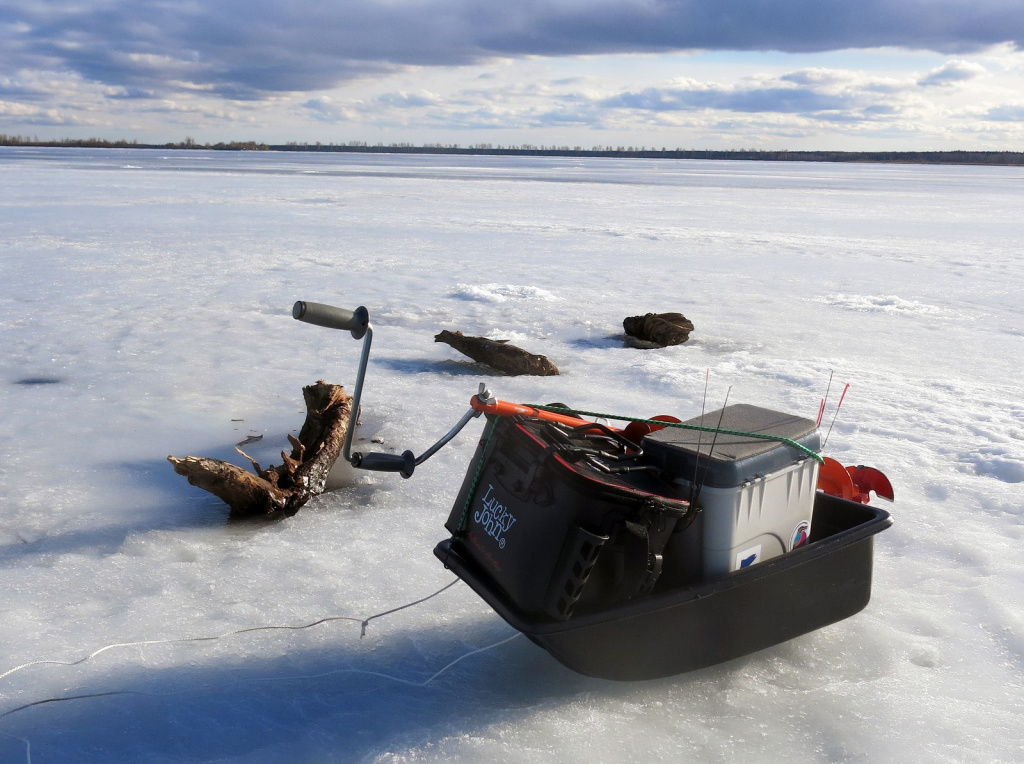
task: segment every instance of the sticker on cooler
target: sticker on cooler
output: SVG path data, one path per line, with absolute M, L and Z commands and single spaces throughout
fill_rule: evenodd
M 755 564 L 760 561 L 763 547 L 759 544 L 737 553 L 735 559 L 735 570 L 743 569 Z
M 489 483 L 488 488 L 481 502 L 483 508 L 475 512 L 473 517 L 474 521 L 480 525 L 486 534 L 494 538 L 500 549 L 504 549 L 506 542 L 505 535 L 517 520 L 499 500 L 491 494 L 495 488 Z
M 809 537 L 809 531 L 810 523 L 806 520 L 802 520 L 795 528 L 791 536 L 791 540 L 790 551 L 791 551 L 806 544 Z

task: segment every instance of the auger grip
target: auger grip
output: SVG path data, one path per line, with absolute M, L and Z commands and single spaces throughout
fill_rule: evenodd
M 352 311 L 316 302 L 296 301 L 293 307 L 293 318 L 304 322 L 323 327 L 350 331 L 353 338 L 359 340 L 365 335 L 369 322 L 368 310 L 361 306 Z
M 412 452 L 407 450 L 402 454 L 373 453 L 363 454 L 356 453 L 352 455 L 352 466 L 365 470 L 387 472 L 399 472 L 403 478 L 411 477 L 415 468 L 415 457 Z

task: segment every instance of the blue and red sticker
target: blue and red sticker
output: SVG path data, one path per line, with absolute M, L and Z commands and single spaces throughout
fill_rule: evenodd
M 791 542 L 790 551 L 806 544 L 809 538 L 809 534 L 810 522 L 806 520 L 802 520 L 795 528 L 791 538 Z

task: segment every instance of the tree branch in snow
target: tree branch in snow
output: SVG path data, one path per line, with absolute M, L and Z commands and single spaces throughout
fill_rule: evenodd
M 680 313 L 664 313 L 660 314 L 648 313 L 642 316 L 628 317 L 622 321 L 627 338 L 627 344 L 642 348 L 658 348 L 685 343 L 694 329 L 693 323 Z
M 283 465 L 262 469 L 257 462 L 240 450 L 235 448 L 252 463 L 255 474 L 227 462 L 203 457 L 188 456 L 184 458 L 168 457 L 176 472 L 188 479 L 189 483 L 216 495 L 229 505 L 232 517 L 261 516 L 269 518 L 294 515 L 308 500 L 324 491 L 328 474 L 341 451 L 352 414 L 351 407 L 352 399 L 340 386 L 319 381 L 302 389 L 307 411 L 306 418 L 298 437 L 287 436 L 293 448 L 290 454 L 282 452 Z
M 487 365 L 500 372 L 510 375 L 525 375 L 548 376 L 560 374 L 557 367 L 544 356 L 532 354 L 518 347 L 507 344 L 507 340 L 493 340 L 483 337 L 465 336 L 459 331 L 453 332 L 444 330 L 435 336 L 435 341 L 447 344 L 476 361 Z

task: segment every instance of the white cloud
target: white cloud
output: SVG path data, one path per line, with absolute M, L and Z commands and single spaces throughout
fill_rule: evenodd
M 175 79 L 209 86 L 228 99 L 259 99 L 265 92 L 319 92 L 368 75 L 376 76 L 407 66 L 465 66 L 505 57 L 599 55 L 669 51 L 723 50 L 804 52 L 896 46 L 946 52 L 977 51 L 1001 43 L 1024 44 L 1024 17 L 1018 0 L 841 0 L 685 0 L 547 0 L 508 0 L 498 3 L 469 0 L 421 0 L 383 3 L 372 0 L 262 0 L 222 0 L 204 5 L 187 0 L 82 0 L 66 4 L 0 1 L 0 71 L 47 67 L 79 73 L 83 78 L 116 86 L 159 91 Z M 936 83 L 958 75 L 953 68 L 936 74 Z
M 815 87 L 844 87 L 855 83 L 863 77 L 852 71 L 815 67 L 798 70 L 781 76 L 780 80 L 793 83 L 797 85 Z
M 1016 102 L 990 108 L 985 115 L 986 119 L 997 122 L 1011 122 L 1024 124 L 1024 102 Z
M 330 96 L 320 95 L 305 101 L 301 105 L 314 120 L 329 123 L 344 122 L 350 120 L 351 109 L 335 102 Z
M 360 95 L 331 104 L 337 110 L 343 102 L 352 125 L 375 126 L 382 130 L 449 130 L 445 143 L 464 135 L 463 143 L 521 143 L 561 145 L 603 145 L 798 148 L 791 141 L 815 141 L 803 148 L 970 148 L 982 134 L 993 141 L 995 133 L 982 127 L 998 119 L 1006 122 L 1017 111 L 995 107 L 1018 94 L 1017 81 L 975 77 L 973 83 L 987 82 L 981 104 L 970 89 L 921 85 L 921 69 L 944 72 L 949 78 L 984 71 L 965 58 L 928 67 L 913 66 L 922 59 L 909 56 L 903 71 L 866 70 L 818 65 L 759 71 L 748 69 L 738 76 L 708 77 L 680 76 L 634 88 L 629 81 L 644 81 L 643 61 L 634 61 L 620 78 L 605 75 L 615 64 L 592 58 L 582 59 L 572 72 L 591 69 L 594 74 L 567 76 L 557 59 L 535 59 L 488 70 L 485 76 L 431 78 L 427 69 L 416 75 L 397 75 L 395 85 L 376 91 L 370 86 L 359 89 Z M 651 58 L 646 73 L 655 75 L 666 68 L 665 58 Z M 699 57 L 678 57 L 676 66 L 698 70 Z M 415 90 L 403 86 L 415 82 L 430 87 Z
M 956 59 L 948 62 L 942 66 L 931 71 L 926 75 L 918 80 L 918 84 L 923 87 L 947 86 L 975 79 L 986 75 L 988 70 L 982 65 L 974 61 Z
M 382 105 L 400 108 L 416 108 L 436 105 L 440 103 L 440 98 L 435 94 L 425 91 L 418 93 L 401 92 L 386 93 L 379 96 L 378 101 Z
M 242 12 L 239 0 L 208 5 L 138 4 L 151 15 L 113 0 L 103 7 L 79 0 L 75 26 L 60 29 L 63 10 L 55 5 L 43 24 L 39 7 L 0 0 L 0 11 L 37 21 L 0 27 L 0 100 L 27 108 L 0 111 L 0 132 L 19 134 L 48 119 L 55 137 L 69 137 L 61 125 L 106 124 L 113 135 L 161 143 L 188 135 L 212 142 L 251 138 L 273 143 L 292 141 L 496 144 L 803 148 L 970 148 L 981 135 L 985 141 L 1016 140 L 1020 95 L 1024 90 L 1024 55 L 1008 44 L 951 57 L 891 47 L 833 53 L 624 53 L 618 51 L 661 50 L 682 44 L 678 24 L 687 6 L 709 49 L 756 48 L 774 34 L 789 47 L 824 47 L 832 41 L 808 42 L 815 23 L 844 16 L 837 0 L 778 5 L 783 16 L 802 6 L 810 18 L 782 34 L 774 21 L 744 17 L 723 33 L 709 16 L 710 0 L 572 3 L 475 5 L 477 17 L 469 12 L 470 0 L 417 0 L 386 5 L 362 2 L 310 5 L 304 0 L 286 7 L 273 0 Z M 882 15 L 904 14 L 905 6 L 869 4 L 857 12 L 876 16 L 855 26 L 861 42 L 875 39 L 866 31 Z M 640 41 L 641 21 L 622 19 L 623 8 L 644 20 L 659 10 L 665 28 Z M 952 48 L 976 48 L 983 34 L 966 33 Z M 1003 4 L 982 2 L 983 17 L 998 15 Z M 938 15 L 950 30 L 955 16 L 951 6 Z M 431 16 L 429 25 L 412 29 L 422 13 Z M 925 33 L 916 28 L 904 33 L 908 42 Z M 57 42 L 74 42 L 74 54 L 58 48 Z M 529 55 L 549 48 L 556 56 Z M 562 55 L 579 49 L 589 55 Z

